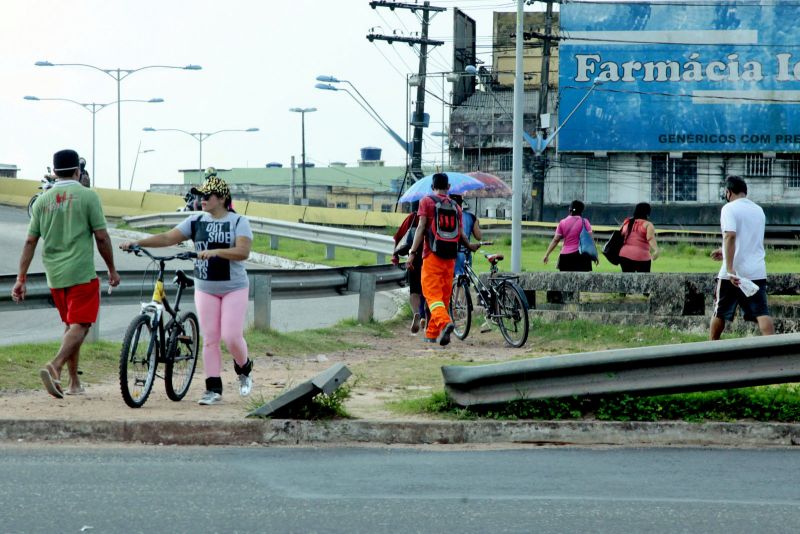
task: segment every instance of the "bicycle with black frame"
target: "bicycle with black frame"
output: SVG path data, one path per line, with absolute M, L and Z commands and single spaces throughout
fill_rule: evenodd
M 488 284 L 484 284 L 468 262 L 464 262 L 464 273 L 455 277 L 450 304 L 450 314 L 455 327 L 453 334 L 463 341 L 469 334 L 474 310 L 470 286 L 474 288 L 479 306 L 483 307 L 486 320 L 495 323 L 508 344 L 516 348 L 522 347 L 527 340 L 529 330 L 528 301 L 518 282 L 520 276 L 506 273 L 499 273 L 497 264 L 505 257 L 501 254 L 482 253 L 490 264 Z
M 180 314 L 180 301 L 185 289 L 193 287 L 194 281 L 181 270 L 176 270 L 173 282 L 178 286 L 173 305 L 169 302 L 164 285 L 165 263 L 174 259 L 189 260 L 197 257 L 196 252 L 183 252 L 169 256 L 155 256 L 145 249 L 135 245 L 126 250 L 138 256 L 145 253 L 158 267 L 151 302 L 142 303 L 141 313 L 132 320 L 125 334 L 120 355 L 120 389 L 125 403 L 132 408 L 139 408 L 145 403 L 152 389 L 159 363 L 164 365 L 164 378 L 167 397 L 174 401 L 181 401 L 189 390 L 197 362 L 199 343 L 199 324 L 196 315 L 191 311 Z M 165 324 L 165 310 L 169 317 Z

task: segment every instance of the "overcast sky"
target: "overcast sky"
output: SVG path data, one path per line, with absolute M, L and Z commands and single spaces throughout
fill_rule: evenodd
M 322 167 L 333 161 L 357 162 L 361 146 L 381 146 L 386 165 L 405 165 L 404 151 L 346 94 L 315 90 L 315 76 L 327 73 L 352 82 L 395 131 L 405 135 L 406 74 L 417 71 L 418 59 L 414 49 L 403 43 L 368 42 L 367 32 L 409 34 L 420 30 L 419 17 L 405 10 L 371 9 L 367 0 L 215 0 L 3 0 L 0 103 L 4 127 L 0 128 L 0 163 L 15 164 L 22 169 L 20 177 L 37 180 L 51 163 L 53 151 L 72 146 L 91 163 L 91 113 L 69 102 L 23 101 L 24 95 L 102 103 L 116 102 L 116 82 L 106 74 L 84 67 L 34 67 L 39 59 L 57 63 L 85 63 L 104 68 L 133 69 L 148 65 L 202 65 L 202 71 L 151 69 L 135 73 L 121 83 L 122 99 L 164 98 L 161 104 L 122 103 L 122 186 L 127 189 L 139 145 L 154 152 L 139 155 L 134 189 L 146 189 L 150 183 L 179 183 L 178 169 L 198 167 L 198 141 L 180 132 L 142 132 L 143 127 L 174 128 L 195 132 L 258 127 L 259 133 L 220 133 L 203 142 L 203 165 L 221 167 L 261 167 L 274 160 L 288 166 L 292 154 L 300 160 L 301 144 L 300 114 L 288 112 L 289 107 L 316 107 L 319 111 L 306 115 L 306 159 Z M 515 11 L 514 0 L 436 0 L 431 3 L 449 9 L 433 18 L 429 37 L 447 42 L 430 54 L 429 72 L 449 71 L 452 67 L 453 6 L 461 8 L 476 20 L 480 58 L 491 64 L 492 11 Z M 111 105 L 96 114 L 96 175 L 98 187 L 117 187 L 117 105 Z M 441 103 L 429 97 L 426 111 L 432 114 L 430 132 L 442 130 Z M 430 163 L 440 158 L 440 137 L 425 137 L 424 160 Z M 441 78 L 429 79 L 429 90 L 442 95 Z M 445 83 L 445 98 L 449 100 L 450 84 Z

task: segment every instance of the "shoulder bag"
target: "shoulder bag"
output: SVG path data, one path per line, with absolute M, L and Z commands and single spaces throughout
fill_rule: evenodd
M 598 254 L 594 240 L 591 234 L 587 231 L 585 221 L 581 217 L 581 229 L 579 237 L 579 252 L 580 254 L 589 258 L 595 262 L 598 258 Z

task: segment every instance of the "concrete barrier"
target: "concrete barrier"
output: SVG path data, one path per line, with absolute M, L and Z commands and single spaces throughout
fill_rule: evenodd
M 529 296 L 532 314 L 555 320 L 589 319 L 606 323 L 641 324 L 635 316 L 643 317 L 647 324 L 685 329 L 686 325 L 693 325 L 695 330 L 706 330 L 712 314 L 715 273 L 603 273 L 581 272 L 521 272 L 519 283 Z M 767 295 L 800 295 L 800 274 L 773 274 L 768 276 Z M 787 333 L 797 331 L 799 314 L 795 306 L 786 304 L 771 307 L 777 333 Z M 580 302 L 580 292 L 607 294 L 611 296 L 623 294 L 648 295 L 646 301 L 632 302 Z M 546 303 L 544 298 L 530 298 L 537 291 L 567 292 L 571 294 L 569 301 L 562 303 Z M 732 329 L 746 332 L 752 329 L 749 322 L 735 321 L 729 324 Z
M 258 217 L 274 219 L 292 222 L 301 222 L 304 218 L 306 207 L 302 206 L 297 206 L 249 202 L 246 207 L 246 211 L 243 214 L 249 217 Z
M 37 181 L 8 178 L 0 178 L 0 203 L 10 205 L 22 207 L 27 207 L 30 200 L 36 193 L 41 192 L 38 188 L 41 182 Z
M 348 226 L 363 227 L 367 211 L 347 209 L 336 209 L 316 207 L 308 207 L 304 215 L 303 222 L 309 224 Z
M 143 196 L 141 204 L 141 213 L 143 214 L 175 211 L 184 206 L 186 202 L 182 197 L 175 195 L 170 195 L 146 192 Z M 124 216 L 131 214 L 122 214 Z

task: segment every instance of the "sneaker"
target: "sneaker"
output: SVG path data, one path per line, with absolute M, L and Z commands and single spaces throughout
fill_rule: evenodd
M 444 328 L 437 338 L 437 342 L 442 346 L 447 346 L 450 342 L 450 337 L 455 328 L 454 324 L 450 321 Z
M 240 396 L 248 396 L 251 391 L 253 383 L 253 378 L 249 375 L 238 375 Z
M 209 405 L 220 404 L 222 401 L 222 395 L 218 393 L 211 391 L 206 390 L 203 395 L 198 402 L 198 404 L 203 405 Z
M 410 331 L 414 334 L 418 333 L 420 329 L 420 314 L 416 313 L 414 313 L 412 321 Z

